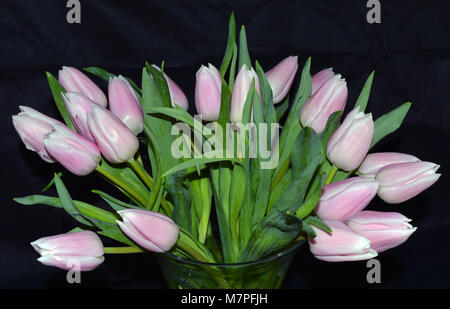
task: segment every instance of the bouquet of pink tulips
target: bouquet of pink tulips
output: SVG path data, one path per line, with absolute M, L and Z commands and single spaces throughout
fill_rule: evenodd
M 148 251 L 169 254 L 178 258 L 213 265 L 253 262 L 274 256 L 306 239 L 314 256 L 321 260 L 333 262 L 369 259 L 404 242 L 416 229 L 406 217 L 396 212 L 381 212 L 364 210 L 376 195 L 387 203 L 396 204 L 412 198 L 436 182 L 438 165 L 401 153 L 368 153 L 377 142 L 400 126 L 411 104 L 406 103 L 373 121 L 371 114 L 365 113 L 374 74 L 369 76 L 355 105 L 348 107 L 346 81 L 330 68 L 310 76 L 310 58 L 303 67 L 298 91 L 290 91 L 298 69 L 297 56 L 290 56 L 266 73 L 257 61 L 252 63 L 248 50 L 245 28 L 240 30 L 238 50 L 233 13 L 229 22 L 228 41 L 223 61 L 218 69 L 213 65 L 203 66 L 196 72 L 195 105 L 198 114 L 194 117 L 187 112 L 189 103 L 179 86 L 165 74 L 164 63 L 159 67 L 147 63 L 143 69 L 141 87 L 129 79 L 94 66 L 83 70 L 108 81 L 108 96 L 79 69 L 64 66 L 56 78 L 47 72 L 49 84 L 62 120 L 53 119 L 29 107 L 20 106 L 21 112 L 13 117 L 13 124 L 26 147 L 50 163 L 56 162 L 75 175 L 84 176 L 95 172 L 115 187 L 123 199 L 98 190 L 91 191 L 110 205 L 108 209 L 73 199 L 62 179 L 62 173 L 56 173 L 47 188 L 54 186 L 58 196 L 34 195 L 14 199 L 22 205 L 42 204 L 62 208 L 78 222 L 79 226 L 64 234 L 38 239 L 31 244 L 42 255 L 38 260 L 44 264 L 70 270 L 76 264 L 83 271 L 93 270 L 104 261 L 104 254 L 133 253 Z M 246 287 L 220 279 L 220 269 L 213 268 L 210 273 L 222 287 Z M 99 235 L 116 240 L 120 246 L 104 247 Z M 350 112 L 341 118 L 345 108 Z

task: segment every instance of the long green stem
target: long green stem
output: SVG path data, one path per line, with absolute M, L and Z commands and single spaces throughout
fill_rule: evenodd
M 154 185 L 152 177 L 145 171 L 142 164 L 134 159 L 131 159 L 128 163 L 131 167 L 151 190 L 151 193 L 149 198 L 145 206 L 146 209 L 150 210 L 155 202 L 159 192 L 159 183 L 157 180 L 156 186 L 157 190 L 154 189 Z
M 152 190 L 154 186 L 153 178 L 147 173 L 142 165 L 137 161 L 133 159 L 131 159 L 128 163 L 130 166 L 142 180 L 147 186 L 150 190 Z M 172 208 L 168 202 L 163 198 L 161 200 L 161 205 L 165 211 L 166 215 L 171 216 L 173 211 Z M 144 203 L 144 204 L 148 210 L 152 205 L 152 204 L 155 200 L 154 198 L 150 198 L 147 202 L 148 203 Z M 152 195 L 150 196 L 155 198 L 159 195 L 158 194 Z M 161 185 L 158 181 L 156 185 Z
M 333 180 L 335 175 L 338 170 L 338 168 L 337 167 L 333 165 L 331 170 L 326 180 L 325 185 L 326 185 L 330 184 Z
M 144 182 L 148 187 L 150 189 L 152 189 L 153 185 L 153 180 L 151 177 L 145 170 L 141 165 L 139 162 L 134 159 L 131 159 L 128 163 L 130 166 L 136 173 Z
M 133 247 L 104 247 L 104 253 L 107 254 L 127 254 L 140 253 L 145 252 L 145 251 L 139 248 Z
M 107 170 L 100 166 L 97 166 L 96 171 L 112 182 L 114 184 L 121 188 L 123 190 L 127 192 L 143 205 L 147 204 L 146 203 L 146 199 L 130 187 L 124 182 L 120 179 L 108 172 Z

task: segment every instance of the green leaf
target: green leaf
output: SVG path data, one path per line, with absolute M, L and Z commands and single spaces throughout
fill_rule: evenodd
M 228 30 L 229 28 L 227 45 L 223 60 L 219 70 L 222 77 L 223 78 L 224 77 L 230 63 L 233 52 L 234 45 L 236 40 L 236 25 L 235 21 L 234 12 L 232 12 L 229 19 L 229 25 Z
M 146 64 L 146 68 L 148 72 L 152 76 L 159 93 L 161 97 L 165 107 L 172 107 L 172 106 L 169 89 L 168 88 L 167 80 L 165 78 L 163 73 L 157 69 L 152 66 L 147 62 Z
M 312 180 L 314 175 L 324 159 L 324 155 L 321 142 L 313 129 L 306 127 L 299 134 L 291 153 L 290 160 L 292 167 L 292 181 L 288 188 L 285 192 L 272 207 L 271 211 L 279 210 L 280 211 L 292 211 L 298 209 L 303 203 L 308 187 Z
M 289 107 L 290 93 L 288 93 L 288 94 L 281 104 L 279 104 L 275 107 L 276 113 L 276 117 L 278 123 L 284 115 L 288 109 Z
M 107 71 L 102 68 L 94 66 L 91 67 L 83 68 L 83 70 L 97 76 L 101 78 L 107 82 L 109 82 L 110 79 L 116 77 L 116 75 Z
M 311 58 L 308 58 L 302 71 L 301 80 L 293 105 L 289 113 L 281 134 L 279 143 L 280 155 L 279 163 L 273 175 L 273 179 L 277 178 L 281 169 L 289 158 L 290 154 L 298 135 L 302 129 L 299 119 L 300 111 L 303 106 L 310 97 L 312 86 L 312 78 L 310 72 Z
M 133 247 L 139 247 L 134 242 L 125 235 L 117 225 L 111 224 L 101 224 L 101 227 L 102 231 L 98 231 L 97 233 L 122 243 L 129 245 Z
M 51 92 L 52 92 L 54 100 L 59 111 L 64 121 L 68 127 L 75 131 L 75 128 L 68 112 L 61 94 L 66 92 L 65 90 L 58 81 L 51 73 L 47 72 L 46 73 L 47 77 Z
M 28 196 L 15 198 L 13 198 L 14 201 L 22 205 L 32 205 L 41 204 L 55 207 L 62 208 L 61 202 L 59 198 L 46 196 L 42 195 L 32 195 Z
M 326 151 L 327 146 L 328 142 L 332 135 L 339 126 L 340 124 L 340 119 L 342 112 L 343 111 L 337 111 L 330 115 L 330 117 L 329 117 L 324 131 L 322 131 L 319 135 L 319 137 L 322 143 L 323 149 Z
M 411 106 L 411 102 L 408 102 L 403 104 L 397 108 L 386 114 L 378 118 L 374 123 L 374 133 L 372 142 L 371 147 L 372 147 L 380 140 L 389 134 L 395 131 L 399 128 Z
M 303 222 L 321 229 L 325 231 L 330 234 L 332 234 L 332 232 L 331 228 L 327 225 L 319 218 L 315 216 L 311 216 L 307 218 L 303 221 Z
M 293 241 L 295 240 L 301 230 L 302 224 L 301 220 L 294 216 L 277 211 L 266 217 L 257 225 L 239 259 L 240 262 L 248 262 L 257 260 L 274 254 L 283 249 Z
M 266 124 L 268 129 L 267 136 L 266 145 L 269 145 L 270 151 L 272 146 L 272 132 L 271 124 L 276 122 L 276 112 L 273 103 L 273 97 L 272 90 L 268 81 L 260 64 L 259 64 L 257 60 L 255 66 L 259 81 L 262 102 L 261 103 L 255 90 L 253 94 L 253 99 L 254 117 L 257 124 L 262 123 Z M 259 222 L 264 216 L 268 207 L 270 195 L 271 180 L 273 172 L 273 169 L 262 169 L 257 166 L 272 158 L 261 158 L 258 154 L 258 159 L 256 163 L 255 170 L 252 170 L 252 174 L 259 173 L 256 193 L 252 220 L 253 224 Z M 259 137 L 258 139 L 258 147 L 260 150 L 262 145 L 259 145 Z M 252 185 L 255 180 L 256 179 L 252 179 Z
M 89 221 L 82 215 L 74 204 L 65 186 L 58 175 L 55 172 L 55 184 L 62 206 L 66 212 L 79 222 L 85 225 L 89 226 L 93 226 L 93 224 Z
M 223 150 L 214 150 L 204 154 L 200 157 L 190 159 L 181 163 L 166 171 L 161 177 L 166 177 L 171 175 L 179 171 L 187 169 L 191 167 L 201 166 L 208 163 L 224 161 L 230 161 L 240 163 L 239 159 L 232 157 L 226 157 L 228 156 L 223 157 Z
M 115 223 L 118 218 L 115 214 L 81 201 L 73 200 L 73 203 L 76 207 L 76 211 L 69 213 L 72 215 L 76 215 L 80 213 L 86 216 L 96 219 L 101 220 L 106 222 Z M 59 208 L 63 208 L 60 198 L 40 195 L 33 195 L 20 198 L 14 198 L 14 201 L 20 204 L 25 205 L 35 205 L 40 204 L 54 207 Z
M 94 66 L 91 67 L 83 68 L 83 70 L 97 76 L 101 78 L 107 82 L 109 82 L 109 79 L 112 78 L 116 77 L 116 75 L 107 71 L 102 68 Z M 142 91 L 132 79 L 125 77 L 130 84 L 137 93 L 141 95 Z
M 184 175 L 180 173 L 175 173 L 172 177 L 168 177 L 166 181 L 166 190 L 170 193 L 174 206 L 172 218 L 177 225 L 186 230 L 192 233 L 196 229 L 192 224 L 192 213 L 191 209 L 192 205 L 191 196 L 183 179 Z
M 255 68 L 256 66 L 256 73 L 257 73 L 260 86 L 261 97 L 264 117 L 265 121 L 269 124 L 274 123 L 277 121 L 276 117 L 276 113 L 273 101 L 273 96 L 272 89 L 270 85 L 260 64 L 256 60 Z M 269 137 L 270 139 L 270 134 Z
M 235 76 L 236 64 L 238 53 L 238 49 L 236 43 L 234 43 L 233 46 L 233 55 L 232 59 L 231 64 L 229 75 L 229 88 L 232 90 L 234 86 Z
M 242 116 L 242 122 L 244 125 L 250 123 L 251 121 L 251 115 L 252 107 L 254 102 L 253 97 L 254 96 L 256 92 L 255 87 L 255 79 L 253 79 L 248 92 L 247 95 L 244 105 Z
M 311 226 L 311 225 L 306 223 L 303 221 L 302 223 L 301 234 L 307 237 L 309 237 L 313 238 L 317 236 L 316 232 L 314 230 Z
M 168 116 L 176 120 L 181 121 L 189 126 L 194 129 L 199 129 L 198 133 L 203 133 L 203 128 L 204 128 L 203 124 L 190 115 L 190 114 L 181 108 L 179 107 L 172 108 L 171 106 L 170 108 L 164 107 L 149 107 L 146 111 L 147 114 L 156 115 L 154 114 L 159 114 Z
M 325 181 L 326 175 L 325 173 L 317 173 L 313 182 L 309 189 L 309 191 L 302 205 L 297 209 L 296 214 L 300 219 L 307 217 L 315 208 L 319 202 L 322 194 L 322 189 Z
M 231 263 L 236 262 L 237 257 L 238 253 L 238 249 L 232 238 L 232 228 L 236 223 L 230 222 L 230 191 L 232 178 L 231 165 L 224 162 L 223 164 L 219 164 L 219 183 L 218 187 L 219 203 L 216 207 L 218 215 L 220 235 L 221 237 L 222 250 L 225 263 Z
M 93 193 L 97 194 L 116 211 L 124 210 L 130 208 L 139 209 L 141 208 L 124 202 L 119 200 L 104 192 L 99 190 L 92 190 Z
M 75 228 L 74 228 L 67 232 L 70 233 L 84 231 L 82 228 L 77 227 Z
M 325 153 L 322 147 L 321 141 L 318 136 L 313 129 L 309 127 L 305 127 L 299 134 L 290 155 L 290 161 L 292 166 L 293 178 L 296 179 L 307 169 L 309 165 L 314 164 L 321 164 L 325 157 Z
M 46 185 L 47 186 L 43 188 L 41 192 L 45 192 L 54 185 L 55 178 L 51 178 L 53 179 Z M 63 173 L 61 172 L 59 172 L 57 173 L 59 177 L 62 177 Z
M 205 243 L 210 225 L 211 201 L 211 188 L 210 179 L 205 172 L 206 176 L 199 176 L 199 178 L 192 179 L 190 182 L 191 194 L 194 207 L 198 221 L 198 238 L 201 243 Z
M 361 112 L 364 112 L 366 108 L 370 95 L 371 88 L 375 72 L 376 71 L 372 71 L 365 83 L 361 92 L 355 104 L 355 108 L 359 106 Z
M 281 179 L 279 183 L 274 187 L 270 194 L 269 204 L 268 206 L 268 210 L 269 212 L 272 207 L 286 191 L 291 183 L 292 179 L 292 170 L 288 169 Z
M 224 80 L 222 80 L 221 97 L 221 104 L 219 117 L 218 121 L 222 128 L 226 130 L 226 125 L 229 121 L 229 117 L 231 108 L 231 99 L 232 93 L 230 87 L 226 84 Z M 226 138 L 224 135 L 224 139 Z M 224 146 L 225 148 L 225 143 Z
M 239 240 L 239 235 L 238 237 L 239 229 L 239 220 L 238 220 L 241 208 L 245 197 L 246 186 L 246 177 L 244 168 L 242 166 L 235 164 L 233 170 L 231 180 L 231 184 L 229 194 L 229 201 L 230 207 L 229 218 L 231 233 L 234 242 L 238 248 Z
M 243 64 L 244 65 L 249 69 L 252 67 L 250 58 L 248 50 L 246 33 L 245 26 L 242 26 L 241 28 L 239 40 L 239 52 L 238 71 L 242 68 Z
M 158 117 L 147 114 L 154 108 L 165 108 L 165 111 L 175 111 L 175 113 L 192 119 L 190 115 L 180 108 L 172 108 L 168 94 L 161 93 L 157 85 L 155 75 L 160 79 L 164 76 L 157 70 L 150 66 L 146 67 L 154 73 L 153 78 L 148 74 L 147 70 L 143 70 L 142 83 L 143 94 L 142 99 L 142 103 L 144 114 L 144 123 L 147 135 L 149 138 L 149 131 L 151 131 L 153 136 L 158 137 L 158 148 L 153 143 L 153 149 L 155 153 L 155 158 L 160 157 L 162 167 L 162 171 L 165 171 L 182 161 L 174 157 L 171 153 L 171 147 L 175 137 L 172 133 L 172 129 L 173 121 L 170 119 L 165 119 L 168 117 Z M 164 93 L 167 85 L 164 78 L 164 83 L 160 80 Z
M 192 234 L 182 228 L 180 228 L 179 233 L 179 242 L 185 243 L 195 251 L 200 254 L 207 260 L 211 261 L 212 262 L 214 261 L 214 257 L 208 248 L 206 247 L 194 238 Z

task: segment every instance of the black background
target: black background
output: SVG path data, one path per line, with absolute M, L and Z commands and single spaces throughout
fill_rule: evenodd
M 145 61 L 158 64 L 165 59 L 165 70 L 184 90 L 190 101 L 192 113 L 195 73 L 201 64 L 212 63 L 219 67 L 226 44 L 228 15 L 234 9 L 238 25 L 246 24 L 250 54 L 267 70 L 287 55 L 298 55 L 301 68 L 308 56 L 312 56 L 312 74 L 330 65 L 347 79 L 349 90 L 348 107 L 353 105 L 365 80 L 372 70 L 377 70 L 368 109 L 375 118 L 407 101 L 412 101 L 413 105 L 401 129 L 378 144 L 373 151 L 395 151 L 413 154 L 424 160 L 441 164 L 442 177 L 435 185 L 416 198 L 400 205 L 385 205 L 377 198 L 370 204 L 372 209 L 398 211 L 413 219 L 418 229 L 406 244 L 379 255 L 383 283 L 370 285 L 366 281 L 366 262 L 326 263 L 314 259 L 306 246 L 297 254 L 285 282 L 286 288 L 446 288 L 450 287 L 450 216 L 448 167 L 450 124 L 450 1 L 381 1 L 381 24 L 367 24 L 366 0 L 326 1 L 311 0 L 307 1 L 131 1 L 81 0 L 82 24 L 67 24 L 65 1 L 35 0 L 2 0 L 0 6 L 0 98 L 1 106 L 0 139 L 1 185 L 0 224 L 0 288 L 97 287 L 134 288 L 162 288 L 165 284 L 153 254 L 111 256 L 95 271 L 82 274 L 82 285 L 72 286 L 65 282 L 65 272 L 41 265 L 29 242 L 41 237 L 66 232 L 75 226 L 75 221 L 58 209 L 42 206 L 19 206 L 12 201 L 13 197 L 39 193 L 59 167 L 45 163 L 35 154 L 25 149 L 12 126 L 11 115 L 17 114 L 19 105 L 28 105 L 56 118 L 57 114 L 44 74 L 47 70 L 55 74 L 62 65 L 81 67 L 95 65 L 130 77 L 139 82 L 141 69 Z M 96 202 L 89 189 L 102 188 L 117 195 L 113 188 L 95 175 L 79 179 L 66 172 L 64 178 L 73 198 Z M 106 84 L 96 79 L 104 90 Z

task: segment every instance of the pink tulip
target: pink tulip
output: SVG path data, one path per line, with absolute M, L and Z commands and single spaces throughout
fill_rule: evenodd
M 101 155 L 97 146 L 86 138 L 81 135 L 76 133 L 64 125 L 60 124 L 53 124 L 54 131 L 48 134 L 44 139 L 44 145 L 47 152 L 63 166 L 75 175 L 82 176 L 90 174 L 97 166 L 101 159 Z
M 313 226 L 314 231 L 316 232 L 317 236 L 309 239 L 310 249 L 313 254 L 317 259 L 329 262 L 335 262 L 354 261 L 371 259 L 377 256 L 377 252 L 371 248 L 370 240 L 358 234 L 352 230 L 343 223 L 338 221 L 324 221 L 332 230 L 332 235 L 320 229 Z
M 188 100 L 186 96 L 179 86 L 166 74 L 164 72 L 164 76 L 167 82 L 169 90 L 170 96 L 172 102 L 172 106 L 173 106 L 177 105 L 185 110 L 187 110 L 189 106 L 189 104 Z M 159 67 L 155 65 L 151 65 L 154 67 L 160 71 L 161 71 Z
M 82 94 L 91 100 L 104 107 L 108 106 L 107 105 L 107 99 L 105 95 L 101 89 L 90 79 L 83 73 L 79 70 L 75 68 L 71 67 L 63 66 L 62 70 L 59 71 L 58 79 L 60 83 L 65 89 L 68 92 L 76 92 Z
M 113 163 L 121 163 L 129 161 L 134 155 L 138 149 L 139 143 L 135 135 L 119 118 L 109 111 L 99 106 L 93 106 L 92 112 L 88 114 L 88 125 L 91 133 L 104 157 L 109 161 Z
M 327 68 L 315 74 L 312 78 L 312 89 L 311 96 L 317 92 L 327 81 L 334 77 L 334 75 L 333 68 Z
M 392 164 L 382 168 L 376 175 L 375 179 L 379 182 L 380 186 L 378 192 L 378 196 L 386 202 L 392 204 L 400 203 L 410 199 L 417 195 L 432 185 L 439 179 L 440 174 L 435 174 L 439 167 L 440 166 L 430 162 L 417 161 L 419 162 L 412 162 Z
M 243 65 L 238 74 L 235 81 L 233 90 L 232 94 L 230 116 L 230 120 L 235 123 L 238 123 L 242 121 L 242 116 L 245 103 L 251 85 L 253 78 L 255 81 L 255 87 L 258 94 L 260 93 L 259 81 L 256 73 L 253 68 L 248 69 L 246 65 Z
M 347 222 L 348 226 L 359 234 L 369 239 L 371 243 L 371 247 L 379 253 L 398 246 L 406 241 L 417 228 L 413 227 L 409 222 L 412 221 L 399 213 L 395 212 L 362 211 L 350 218 Z
M 362 176 L 369 177 L 375 177 L 376 173 L 382 168 L 386 166 L 391 164 L 411 162 L 415 162 L 420 161 L 418 158 L 412 155 L 400 153 L 390 152 L 386 152 L 382 153 L 374 153 L 368 154 L 361 165 L 358 169 L 358 174 Z
M 102 243 L 96 233 L 89 231 L 80 231 L 41 238 L 31 243 L 32 247 L 42 256 L 37 260 L 45 265 L 57 267 L 65 270 L 69 270 L 73 269 L 83 271 L 89 271 L 94 269 L 100 265 L 104 260 L 104 251 Z
M 53 131 L 52 124 L 62 124 L 62 123 L 39 112 L 29 107 L 23 106 L 19 106 L 21 111 L 19 114 L 12 116 L 13 124 L 22 141 L 25 145 L 27 149 L 36 152 L 45 161 L 51 163 L 55 162 L 45 149 L 43 142 L 45 136 L 52 131 Z
M 265 74 L 268 81 L 271 87 L 272 91 L 274 104 L 281 102 L 286 96 L 292 84 L 296 74 L 298 67 L 298 56 L 289 56 L 283 60 L 273 68 Z
M 159 213 L 140 209 L 125 209 L 117 212 L 122 218 L 124 222 L 118 221 L 117 222 L 122 231 L 136 243 L 149 251 L 158 252 L 165 252 L 170 250 L 177 241 L 179 228 L 170 218 Z
M 90 140 L 95 141 L 89 130 L 87 123 L 87 114 L 91 112 L 93 106 L 98 104 L 83 95 L 79 93 L 69 92 L 62 95 L 63 99 L 68 112 L 77 131 L 79 133 Z
M 203 66 L 197 71 L 196 76 L 195 99 L 195 103 L 198 114 L 202 116 L 203 120 L 208 121 L 213 121 L 218 120 L 220 112 L 221 102 L 221 95 L 222 79 L 218 70 L 210 63 L 207 67 Z
M 323 187 L 323 192 L 318 205 L 315 210 L 317 214 L 321 219 L 330 220 L 343 221 L 365 208 L 375 196 L 377 194 L 378 186 L 378 182 L 372 179 L 361 177 L 353 177 L 337 182 L 332 183 Z
M 300 122 L 304 127 L 308 126 L 314 129 L 316 133 L 320 133 L 325 129 L 329 116 L 335 112 L 344 110 L 348 94 L 347 86 L 345 81 L 339 73 L 326 80 L 322 86 L 315 91 L 303 107 L 300 113 Z M 322 80 L 322 77 L 316 79 L 316 88 Z M 325 75 L 325 73 L 317 73 L 321 74 Z
M 114 114 L 132 131 L 136 134 L 139 134 L 144 129 L 143 120 L 144 119 L 142 107 L 136 93 L 130 84 L 126 79 L 119 75 L 120 76 L 110 79 L 108 86 L 109 109 Z
M 327 147 L 327 157 L 337 167 L 345 171 L 352 171 L 358 167 L 366 156 L 372 141 L 374 130 L 374 124 L 371 114 L 365 114 L 359 111 L 359 107 L 357 107 L 347 115 L 340 127 L 334 132 L 329 141 Z

